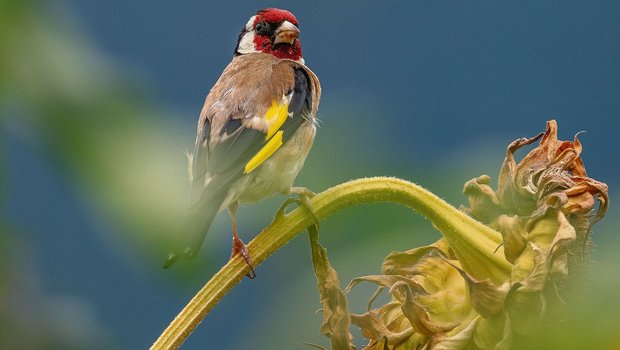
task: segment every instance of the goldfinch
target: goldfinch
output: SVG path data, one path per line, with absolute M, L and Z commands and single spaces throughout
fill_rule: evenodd
M 255 275 L 247 247 L 238 236 L 236 216 L 239 203 L 254 202 L 277 193 L 289 194 L 294 180 L 302 167 L 312 146 L 316 131 L 316 116 L 321 90 L 318 78 L 305 64 L 299 39 L 298 21 L 290 11 L 268 7 L 250 18 L 239 35 L 233 59 L 209 92 L 199 117 L 194 152 L 188 157 L 191 177 L 190 208 L 187 230 L 188 239 L 185 245 L 171 252 L 164 266 L 169 267 L 181 256 L 188 258 L 197 253 L 216 214 L 227 207 L 231 217 L 233 242 L 231 257 L 241 253 L 250 268 L 249 278 Z

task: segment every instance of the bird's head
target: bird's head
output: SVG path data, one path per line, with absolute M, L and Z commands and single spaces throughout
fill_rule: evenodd
M 290 12 L 285 10 L 273 8 L 268 8 L 257 12 L 257 14 L 251 17 L 240 33 L 235 51 L 235 55 L 241 55 L 250 53 L 261 52 L 271 54 L 279 58 L 291 59 L 303 63 L 301 46 L 298 37 L 300 32 L 298 27 L 298 22 L 294 15 Z

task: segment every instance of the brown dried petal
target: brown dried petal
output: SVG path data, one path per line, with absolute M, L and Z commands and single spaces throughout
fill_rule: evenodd
M 490 280 L 479 281 L 475 279 L 465 271 L 459 267 L 446 260 L 446 262 L 456 269 L 466 282 L 469 289 L 472 307 L 481 315 L 486 318 L 490 317 L 500 312 L 503 308 L 504 301 L 510 287 L 508 281 L 499 286 L 494 285 Z
M 527 233 L 525 230 L 524 223 L 516 216 L 501 215 L 497 219 L 493 226 L 502 234 L 503 240 L 504 253 L 507 261 L 514 263 L 515 261 L 521 254 L 525 248 L 526 244 L 525 236 Z
M 445 333 L 455 328 L 460 323 L 445 323 L 433 322 L 430 318 L 428 312 L 415 300 L 414 295 L 408 284 L 399 284 L 394 286 L 394 289 L 396 289 L 405 296 L 404 301 L 401 307 L 403 314 L 409 321 L 415 331 L 423 335 L 430 336 L 439 333 Z
M 529 242 L 533 243 L 547 254 L 551 245 L 557 234 L 559 223 L 557 219 L 559 210 L 550 206 L 543 206 L 540 212 L 536 212 L 532 218 L 526 223 L 526 230 L 529 232 L 527 237 Z
M 402 350 L 421 349 L 428 343 L 429 339 L 425 336 L 418 333 L 414 333 L 411 337 L 407 338 L 406 341 L 397 345 L 392 349 L 387 348 L 389 347 L 377 348 L 377 350 Z
M 559 226 L 556 234 L 554 239 L 551 244 L 549 252 L 549 256 L 550 262 L 556 257 L 567 252 L 568 247 L 575 241 L 576 237 L 576 233 L 575 229 L 569 222 L 563 212 L 558 211 L 557 215 L 557 219 Z
M 383 273 L 387 275 L 411 275 L 418 274 L 416 264 L 425 257 L 434 253 L 441 255 L 451 255 L 449 247 L 447 243 L 443 238 L 430 245 L 412 249 L 402 252 L 391 252 L 384 260 L 382 267 Z
M 344 289 L 344 293 L 347 294 L 357 285 L 362 282 L 369 282 L 374 283 L 382 287 L 391 288 L 395 284 L 399 282 L 406 283 L 410 285 L 414 290 L 421 292 L 425 292 L 424 288 L 418 283 L 414 281 L 410 278 L 405 276 L 399 275 L 370 275 L 366 276 L 358 277 L 350 281 L 346 288 Z
M 383 322 L 390 331 L 395 332 L 400 332 L 407 329 L 411 327 L 409 322 L 402 313 L 401 308 L 402 303 L 397 301 L 391 301 L 384 305 L 379 308 L 377 312 Z
M 545 261 L 549 269 L 557 273 L 566 274 L 564 273 L 566 265 L 565 257 L 568 253 L 569 248 L 572 247 L 577 237 L 575 229 L 567 219 L 563 212 L 554 208 L 548 207 L 545 215 L 528 224 L 531 228 L 529 236 L 529 241 L 544 252 L 546 256 Z M 527 262 L 527 259 L 522 260 Z
M 317 284 L 320 296 L 320 301 L 323 307 L 323 315 L 324 319 L 321 328 L 321 332 L 330 338 L 333 349 L 348 349 L 352 350 L 356 348 L 352 343 L 352 336 L 349 331 L 350 321 L 350 315 L 348 310 L 346 297 L 341 290 L 338 275 L 331 265 L 328 259 L 326 249 L 321 246 L 318 241 L 318 233 L 314 227 L 309 227 L 313 267 L 317 278 Z
M 490 186 L 490 177 L 487 175 L 482 175 L 473 179 L 472 179 L 465 183 L 463 193 L 468 196 L 469 204 L 469 208 L 463 209 L 471 216 L 482 222 L 490 222 L 501 212 L 500 201 L 494 190 Z
M 471 304 L 467 294 L 467 288 L 465 283 L 461 279 L 459 286 L 447 285 L 445 290 L 438 291 L 432 294 L 422 295 L 417 295 L 416 299 L 429 313 L 432 319 L 437 321 L 449 323 L 452 322 L 463 322 L 470 316 L 471 308 Z
M 466 349 L 473 341 L 473 335 L 478 325 L 480 319 L 480 315 L 473 320 L 467 324 L 467 326 L 454 335 L 442 337 L 437 339 L 433 347 L 429 348 L 429 350 L 457 350 Z
M 588 212 L 594 209 L 596 203 L 593 203 L 589 197 L 587 200 L 578 201 L 573 198 L 587 193 L 594 197 L 595 195 L 600 205 L 593 219 L 593 223 L 595 223 L 601 219 L 606 213 L 609 205 L 608 186 L 604 183 L 585 177 L 578 176 L 573 178 L 573 180 L 577 185 L 565 191 L 565 192 L 569 198 L 569 206 L 573 206 L 579 202 L 580 212 Z
M 573 187 L 577 178 L 583 178 L 588 179 L 580 155 L 583 148 L 576 134 L 574 141 L 558 141 L 557 136 L 557 123 L 552 120 L 547 123 L 547 128 L 541 139 L 539 146 L 530 151 L 517 166 L 514 157 L 514 152 L 524 145 L 530 144 L 540 138 L 541 134 L 531 139 L 520 139 L 512 143 L 508 148 L 507 153 L 501 173 L 497 194 L 503 207 L 520 215 L 527 215 L 537 207 L 537 203 L 545 202 L 547 196 L 555 193 L 559 193 Z
M 559 161 L 558 154 L 559 146 L 562 142 L 557 139 L 557 123 L 554 119 L 547 122 L 546 131 L 545 131 L 538 147 L 529 152 L 522 160 L 519 164 L 516 176 L 516 184 L 524 184 L 528 182 L 527 176 L 529 171 L 534 171 L 547 168 L 556 161 Z M 569 144 L 565 144 L 563 149 L 567 148 Z
M 570 172 L 557 167 L 551 167 L 543 170 L 538 178 L 536 186 L 537 190 L 536 197 L 539 205 L 548 201 L 548 196 L 560 194 L 565 190 L 574 186 L 575 184 L 571 177 Z
M 533 143 L 540 139 L 546 133 L 541 133 L 532 138 L 523 138 L 513 141 L 507 148 L 505 159 L 500 171 L 497 194 L 504 208 L 513 208 L 515 207 L 514 203 L 517 203 L 516 210 L 527 206 L 523 202 L 528 200 L 530 196 L 525 196 L 525 198 L 520 198 L 520 185 L 517 178 L 518 170 L 519 167 L 514 158 L 514 153 L 522 147 Z
M 507 296 L 505 304 L 505 309 L 510 319 L 511 325 L 514 330 L 521 334 L 526 334 L 534 330 L 540 323 L 545 313 L 546 306 L 543 293 L 548 277 L 547 259 L 543 252 L 533 244 L 529 242 L 528 246 L 518 261 L 513 272 L 513 285 Z M 518 271 L 529 271 L 528 275 L 523 278 L 520 277 Z
M 511 279 L 512 288 L 518 287 L 530 291 L 542 291 L 544 288 L 547 281 L 548 272 L 546 255 L 534 244 L 529 242 L 525 250 L 515 263 L 515 266 L 512 272 Z
M 351 319 L 352 323 L 360 327 L 363 337 L 370 339 L 379 339 L 384 338 L 390 346 L 401 343 L 407 338 L 412 335 L 414 331 L 412 327 L 406 328 L 405 330 L 396 333 L 389 330 L 383 323 L 375 313 L 368 312 L 361 315 L 351 314 Z
M 446 264 L 446 260 L 441 256 L 428 256 L 416 265 L 414 280 L 418 282 L 430 294 L 462 285 L 462 280 L 458 274 L 453 269 L 450 265 Z M 455 264 L 460 267 L 458 260 L 450 260 Z

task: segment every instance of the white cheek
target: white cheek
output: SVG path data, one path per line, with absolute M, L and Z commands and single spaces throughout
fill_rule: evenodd
M 241 54 L 246 54 L 250 53 L 257 52 L 255 48 L 254 39 L 255 36 L 253 31 L 249 31 L 244 34 L 239 43 L 238 47 L 237 52 Z
M 256 16 L 252 16 L 247 23 L 246 22 L 245 28 L 247 31 L 251 31 L 253 27 L 255 20 Z

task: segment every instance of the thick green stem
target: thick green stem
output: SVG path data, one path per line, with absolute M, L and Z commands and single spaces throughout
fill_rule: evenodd
M 315 217 L 321 220 L 345 208 L 361 204 L 388 202 L 404 205 L 415 210 L 432 222 L 435 227 L 443 234 L 459 259 L 464 269 L 478 279 L 488 278 L 497 283 L 504 281 L 511 271 L 511 265 L 505 260 L 502 249 L 495 249 L 502 243 L 501 234 L 461 212 L 430 192 L 417 185 L 400 179 L 388 177 L 376 177 L 355 180 L 333 187 L 314 196 L 310 201 Z M 231 288 L 242 280 L 249 270 L 243 259 L 238 256 L 231 260 L 217 272 L 176 317 L 153 345 L 150 349 L 177 349 L 208 313 L 223 297 Z M 276 217 L 273 222 L 251 241 L 248 246 L 255 265 L 262 263 L 265 259 L 313 223 L 313 216 L 304 208 L 297 208 L 288 214 Z

